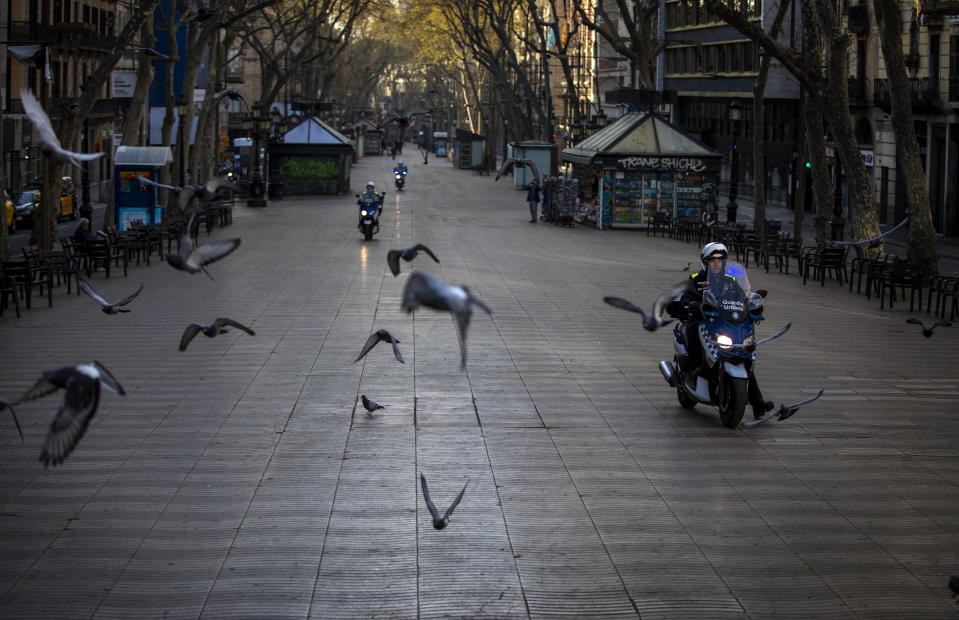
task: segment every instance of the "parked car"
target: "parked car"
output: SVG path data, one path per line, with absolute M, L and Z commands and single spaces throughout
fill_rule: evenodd
M 14 224 L 15 228 L 22 228 L 28 225 L 32 227 L 35 216 L 39 213 L 40 199 L 40 191 L 35 189 L 27 189 L 16 193 L 13 200 L 14 206 Z
M 78 216 L 78 208 L 76 195 L 76 191 L 72 177 L 62 177 L 62 182 L 60 202 L 60 211 L 58 215 L 58 220 L 64 217 L 68 217 L 72 220 L 76 220 Z

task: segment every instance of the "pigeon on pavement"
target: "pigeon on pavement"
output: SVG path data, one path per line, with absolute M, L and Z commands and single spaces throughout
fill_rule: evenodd
M 445 513 L 442 517 L 440 515 L 430 497 L 427 483 L 425 475 L 421 474 L 420 478 L 424 500 L 432 517 L 433 527 L 438 530 L 444 529 L 448 524 L 451 516 L 454 510 L 460 502 L 470 481 L 468 481 L 464 486 Z
M 39 136 L 41 151 L 54 162 L 61 163 L 70 163 L 81 168 L 81 161 L 90 161 L 104 156 L 105 152 L 88 154 L 69 151 L 62 147 L 48 116 L 32 92 L 24 89 L 20 91 L 21 102 L 26 113 Z
M 691 262 L 687 262 L 687 264 L 680 270 L 686 272 L 690 270 L 691 266 Z
M 185 351 L 189 344 L 197 334 L 201 332 L 208 337 L 212 338 L 219 334 L 228 332 L 227 326 L 235 327 L 243 331 L 252 336 L 255 336 L 255 331 L 229 318 L 222 317 L 217 319 L 211 324 L 207 325 L 196 323 L 190 323 L 182 334 L 179 346 L 179 351 Z
M 16 426 L 22 442 L 23 440 L 23 436 L 22 429 L 15 412 L 14 408 L 14 404 L 15 404 L 4 398 L 0 397 L 0 412 L 8 408 L 10 411 Z
M 372 415 L 374 411 L 385 408 L 385 406 L 379 404 L 367 398 L 366 395 L 361 395 L 362 404 L 367 411 L 368 415 Z
M 424 272 L 415 271 L 407 281 L 403 294 L 402 309 L 411 312 L 421 305 L 442 311 L 450 311 L 453 317 L 461 350 L 461 368 L 465 368 L 467 356 L 466 335 L 472 313 L 472 306 L 477 306 L 488 314 L 492 314 L 488 307 L 472 295 L 467 287 L 450 285 L 436 277 Z
M 764 423 L 776 417 L 780 421 L 787 419 L 796 413 L 800 407 L 816 400 L 822 396 L 824 390 L 820 390 L 818 393 L 811 397 L 799 402 L 787 405 L 781 404 L 779 409 L 763 417 L 750 422 L 743 423 L 742 426 L 746 428 L 752 428 Z
M 922 328 L 923 335 L 927 338 L 931 337 L 935 328 L 938 326 L 945 327 L 950 327 L 951 323 L 948 321 L 935 320 L 928 328 L 920 319 L 914 318 L 906 319 L 906 323 L 920 325 Z
M 400 271 L 400 266 L 399 259 L 402 258 L 407 262 L 411 261 L 417 256 L 419 251 L 422 250 L 432 258 L 435 262 L 439 263 L 440 261 L 428 247 L 422 244 L 417 244 L 412 247 L 398 250 L 390 250 L 387 255 L 387 261 L 390 269 L 394 277 L 399 275 Z
M 400 342 L 388 331 L 384 329 L 380 329 L 370 335 L 366 341 L 360 353 L 354 363 L 361 359 L 377 344 L 381 341 L 388 342 L 392 344 L 394 356 L 401 363 L 405 363 L 397 345 Z
M 124 389 L 108 370 L 95 360 L 90 364 L 81 364 L 45 371 L 31 389 L 21 397 L 20 402 L 32 400 L 51 394 L 60 388 L 65 390 L 63 400 L 52 423 L 40 455 L 40 460 L 45 466 L 58 465 L 70 454 L 84 434 L 97 409 L 101 390 L 101 386 L 119 395 L 125 395 Z
M 137 291 L 122 300 L 115 303 L 108 302 L 98 295 L 92 287 L 83 278 L 78 278 L 78 287 L 101 306 L 102 311 L 106 314 L 111 315 L 130 312 L 129 309 L 122 308 L 139 295 L 143 288 L 142 283 Z
M 205 266 L 220 259 L 234 251 L 242 243 L 239 238 L 231 239 L 196 245 L 190 234 L 195 213 L 190 218 L 186 231 L 181 239 L 179 252 L 175 254 L 166 254 L 166 260 L 174 268 L 193 274 L 199 272 L 203 273 L 210 281 L 214 279 L 205 268 Z

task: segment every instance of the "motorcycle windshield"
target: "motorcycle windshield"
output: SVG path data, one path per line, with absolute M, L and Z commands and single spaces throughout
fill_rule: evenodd
M 704 302 L 715 307 L 715 310 L 727 320 L 733 323 L 738 323 L 744 320 L 747 315 L 747 300 L 750 290 L 750 286 L 745 268 L 740 264 L 727 260 L 724 264 L 724 270 L 716 273 L 707 272 L 709 287 L 708 291 L 704 294 Z

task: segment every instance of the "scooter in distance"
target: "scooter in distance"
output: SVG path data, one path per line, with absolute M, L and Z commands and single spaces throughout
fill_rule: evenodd
M 393 171 L 396 188 L 399 191 L 404 188 L 407 170 L 404 166 L 397 166 Z

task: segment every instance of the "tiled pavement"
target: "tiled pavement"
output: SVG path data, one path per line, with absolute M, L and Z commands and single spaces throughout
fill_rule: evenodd
M 47 368 L 98 359 L 116 374 L 129 394 L 122 398 L 107 392 L 84 440 L 61 467 L 45 470 L 36 460 L 59 395 L 20 406 L 26 441 L 21 444 L 9 416 L 0 413 L 0 618 L 282 617 L 347 618 L 388 617 L 896 618 L 957 616 L 946 582 L 959 568 L 959 438 L 956 333 L 942 328 L 928 341 L 904 322 L 907 306 L 888 311 L 835 285 L 804 287 L 797 276 L 750 272 L 756 286 L 769 289 L 767 333 L 792 320 L 792 331 L 761 351 L 760 377 L 768 398 L 789 403 L 825 387 L 826 395 L 787 422 L 729 431 L 708 408 L 680 409 L 655 366 L 671 354 L 670 331 L 644 332 L 636 316 L 604 305 L 603 294 L 646 302 L 683 276 L 679 268 L 697 254 L 694 246 L 641 233 L 528 224 L 522 192 L 435 161 L 425 167 L 412 156 L 409 190 L 388 195 L 383 230 L 371 243 L 361 241 L 351 197 L 278 200 L 264 210 L 237 209 L 234 225 L 213 234 L 244 239 L 239 251 L 210 267 L 214 282 L 160 265 L 132 267 L 129 278 L 94 276 L 94 286 L 109 300 L 146 285 L 127 316 L 104 316 L 89 299 L 57 292 L 54 306 L 0 318 L 0 395 L 17 397 Z M 412 265 L 469 286 L 495 313 L 473 315 L 468 370 L 461 372 L 451 319 L 427 309 L 404 315 L 398 301 L 410 265 L 395 279 L 385 265 L 386 250 L 418 242 L 431 246 L 443 263 L 421 256 Z M 226 315 L 255 328 L 256 337 L 232 332 L 176 350 L 184 326 Z M 468 479 L 470 485 L 447 530 L 433 530 L 416 482 L 425 472 L 435 501 L 444 509 Z M 360 363 L 352 363 L 367 334 L 384 327 L 398 336 L 406 363 L 400 365 L 382 343 Z M 390 160 L 366 160 L 353 169 L 354 186 L 372 178 L 388 190 Z M 362 393 L 389 407 L 372 418 L 357 404 Z

